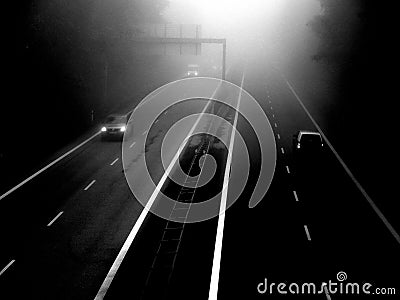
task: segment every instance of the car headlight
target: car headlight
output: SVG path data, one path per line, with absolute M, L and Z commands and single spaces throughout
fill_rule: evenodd
M 298 142 L 297 146 L 297 149 L 300 149 L 300 144 Z
M 195 76 L 198 76 L 198 72 L 195 72 Z
M 126 130 L 126 126 L 122 126 L 120 129 L 121 132 L 125 132 Z
M 106 127 L 102 127 L 101 130 L 101 132 L 106 132 L 107 131 Z

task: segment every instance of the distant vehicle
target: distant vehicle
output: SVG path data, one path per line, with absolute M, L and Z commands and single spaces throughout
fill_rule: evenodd
M 324 146 L 323 140 L 319 132 L 307 131 L 301 130 L 296 133 L 293 137 L 293 152 L 295 156 L 301 155 L 314 154 L 319 154 Z
M 195 64 L 190 64 L 188 65 L 188 69 L 187 76 L 190 77 L 195 77 L 199 75 L 199 65 Z
M 125 131 L 126 131 L 126 127 L 128 120 L 128 116 L 126 115 L 120 115 L 114 114 L 109 116 L 105 119 L 105 120 L 101 129 L 101 136 L 103 140 L 108 137 L 122 137 Z

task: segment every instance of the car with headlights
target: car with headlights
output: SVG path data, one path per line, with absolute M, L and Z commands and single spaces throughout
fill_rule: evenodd
M 101 136 L 103 140 L 114 137 L 118 138 L 122 137 L 126 129 L 127 124 L 128 120 L 128 116 L 126 115 L 122 115 L 112 114 L 107 117 L 103 123 L 102 127 L 101 128 Z
M 321 134 L 318 132 L 313 131 L 299 130 L 293 137 L 293 152 L 299 154 L 307 154 L 307 153 L 311 154 L 321 152 L 324 146 L 323 140 Z
M 187 77 L 195 77 L 199 75 L 199 65 L 195 64 L 189 64 L 188 66 Z
M 303 130 L 299 130 L 293 137 L 293 155 L 294 163 L 295 167 L 300 169 L 317 167 L 319 165 L 322 155 L 324 147 L 324 142 L 322 137 L 319 132 Z

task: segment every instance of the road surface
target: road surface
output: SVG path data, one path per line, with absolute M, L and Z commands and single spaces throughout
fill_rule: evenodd
M 168 222 L 154 215 L 143 213 L 143 208 L 131 192 L 124 176 L 120 141 L 102 142 L 97 135 L 78 149 L 5 197 L 0 202 L 0 228 L 2 237 L 0 263 L 0 299 L 36 298 L 41 299 L 128 299 L 232 299 L 241 294 L 246 299 L 293 297 L 304 299 L 345 299 L 357 296 L 336 295 L 325 290 L 317 296 L 279 295 L 276 286 L 282 282 L 288 284 L 310 282 L 318 284 L 332 280 L 337 282 L 337 273 L 345 272 L 348 279 L 342 282 L 371 283 L 371 294 L 377 288 L 396 288 L 397 296 L 400 292 L 399 279 L 400 261 L 398 257 L 400 246 L 395 233 L 375 211 L 329 147 L 325 147 L 322 157 L 318 160 L 311 159 L 307 168 L 299 168 L 292 159 L 292 135 L 299 129 L 317 130 L 296 97 L 295 90 L 275 68 L 265 70 L 251 63 L 248 67 L 233 67 L 227 78 L 253 95 L 267 115 L 275 136 L 277 157 L 275 173 L 270 189 L 262 201 L 254 208 L 248 208 L 250 194 L 255 185 L 261 159 L 257 138 L 247 122 L 231 108 L 220 104 L 212 105 L 212 111 L 236 126 L 244 134 L 251 157 L 249 181 L 242 195 L 224 215 L 203 222 L 183 225 L 176 222 Z M 216 148 L 217 141 L 204 134 L 190 140 L 179 157 L 182 165 L 191 175 L 201 173 L 200 153 L 207 153 L 215 158 L 218 164 L 215 176 L 206 188 L 199 188 L 185 197 L 181 189 L 167 179 L 162 186 L 164 192 L 183 201 L 197 203 L 222 190 L 226 170 L 242 158 L 233 156 L 230 162 L 227 148 Z M 164 171 L 154 149 L 159 145 L 169 126 L 189 112 L 201 112 L 208 101 L 189 101 L 183 109 L 172 108 L 165 112 L 148 132 L 135 132 L 129 148 L 134 152 L 141 140 L 147 139 L 155 181 L 161 181 Z M 217 124 L 212 124 L 215 131 L 220 130 L 232 138 L 231 132 Z M 275 284 L 275 290 L 263 292 L 265 281 Z M 130 244 L 125 248 L 127 238 L 132 236 L 132 228 L 140 223 Z M 374 299 L 397 298 L 389 295 L 382 296 L 374 295 Z M 239 101 L 240 95 L 227 95 Z M 126 250 L 121 257 L 121 248 Z

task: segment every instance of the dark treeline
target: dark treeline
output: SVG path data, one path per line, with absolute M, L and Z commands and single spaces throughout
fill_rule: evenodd
M 391 142 L 396 139 L 397 131 L 395 103 L 395 78 L 392 74 L 397 71 L 393 65 L 396 58 L 394 47 L 396 36 L 395 30 L 396 26 L 390 23 L 395 20 L 390 12 L 390 5 L 381 1 L 367 0 L 320 0 L 322 9 L 321 14 L 315 17 L 308 25 L 319 38 L 319 44 L 312 56 L 314 63 L 323 64 L 328 71 L 336 73 L 337 80 L 335 83 L 337 92 L 335 103 L 331 106 L 330 121 L 330 135 L 344 157 L 373 198 L 382 200 L 381 204 L 389 214 L 392 210 L 391 194 L 394 178 L 388 171 L 398 158 L 394 155 L 389 155 Z
M 15 1 L 5 4 L 6 42 L 5 53 L 3 57 L 3 78 L 4 88 L 1 103 L 1 127 L 4 128 L 0 148 L 0 157 L 1 175 L 7 180 L 13 172 L 17 173 L 37 167 L 38 162 L 84 132 L 111 111 L 126 109 L 134 97 L 141 97 L 161 83 L 151 79 L 152 71 L 157 69 L 161 58 L 149 56 L 135 56 L 131 50 L 132 45 L 120 38 L 127 32 L 135 32 L 137 24 L 163 22 L 162 13 L 169 3 L 165 0 L 77 0 L 73 1 L 55 0 L 38 0 L 34 1 Z M 93 110 L 95 119 L 92 123 L 91 114 Z

